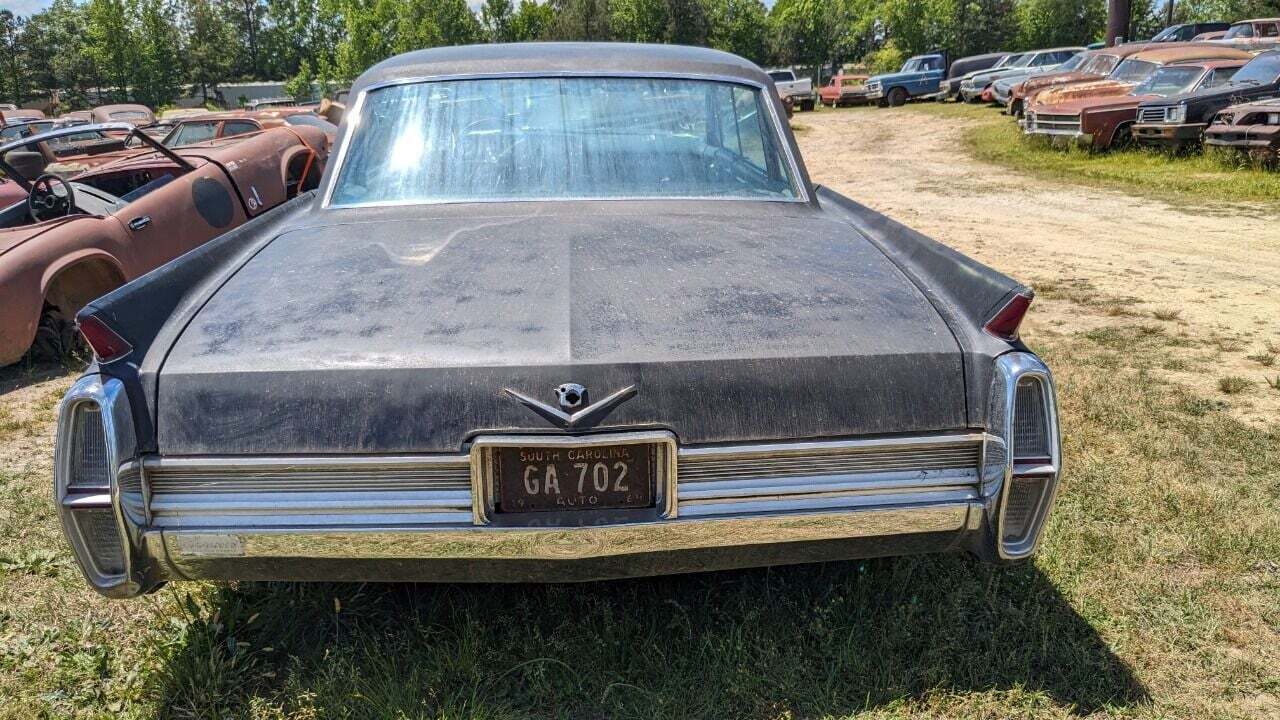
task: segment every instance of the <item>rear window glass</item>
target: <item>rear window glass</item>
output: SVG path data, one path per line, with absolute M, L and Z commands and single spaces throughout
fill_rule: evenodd
M 383 88 L 369 94 L 333 190 L 331 202 L 338 205 L 572 198 L 681 198 L 792 199 L 798 196 L 795 180 L 782 152 L 774 120 L 758 88 L 707 80 L 647 78 L 497 78 L 491 79 L 426 82 Z

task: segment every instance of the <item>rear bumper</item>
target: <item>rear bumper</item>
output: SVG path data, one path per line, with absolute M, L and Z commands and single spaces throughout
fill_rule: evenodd
M 1184 124 L 1150 124 L 1138 123 L 1133 126 L 1133 136 L 1137 142 L 1144 144 L 1174 146 L 1182 145 L 1199 141 L 1207 125 L 1202 123 Z
M 925 552 L 967 551 L 987 559 L 1017 560 L 1033 553 L 1053 502 L 1060 464 L 1052 382 L 1045 366 L 1032 355 L 1014 352 L 998 358 L 988 429 L 919 436 L 679 447 L 673 434 L 659 430 L 589 435 L 478 436 L 466 454 L 401 456 L 153 457 L 137 458 L 121 382 L 88 375 L 73 387 L 61 406 L 54 495 L 66 535 L 91 587 L 110 597 L 134 597 L 173 579 L 235 580 L 477 582 L 582 581 Z M 628 442 L 654 445 L 655 506 L 641 509 L 495 513 L 491 452 L 497 447 L 613 445 Z M 1042 466 L 1015 463 L 1008 450 L 1017 386 L 1032 380 L 1042 387 L 1050 456 Z M 88 423 L 76 408 L 95 404 L 104 426 L 104 467 L 117 467 L 108 487 L 76 485 L 71 468 L 77 457 L 67 431 Z

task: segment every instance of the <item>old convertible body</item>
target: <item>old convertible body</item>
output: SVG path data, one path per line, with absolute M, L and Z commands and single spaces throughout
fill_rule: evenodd
M 991 561 L 1015 561 L 1033 553 L 1057 486 L 1060 447 L 1050 372 L 1016 337 L 1030 289 L 809 180 L 767 75 L 745 60 L 716 51 L 666 46 L 530 44 L 434 49 L 392 58 L 361 76 L 320 187 L 85 307 L 78 320 L 98 359 L 62 402 L 57 448 L 56 497 L 65 532 L 90 584 L 108 596 L 133 596 L 175 579 L 498 581 L 595 579 L 928 551 L 967 551 Z

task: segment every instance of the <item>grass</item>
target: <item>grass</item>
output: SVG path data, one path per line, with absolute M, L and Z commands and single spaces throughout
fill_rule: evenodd
M 1241 393 L 1248 389 L 1251 385 L 1250 381 L 1245 378 L 1238 376 L 1224 376 L 1218 380 L 1218 389 L 1225 394 L 1232 395 Z
M 1071 147 L 1056 146 L 1037 138 L 1024 137 L 1015 121 L 992 107 L 949 103 L 915 103 L 905 107 L 911 111 L 965 120 L 972 124 L 964 132 L 964 144 L 976 159 L 1034 175 L 1049 180 L 1064 181 L 1114 189 L 1167 200 L 1191 201 L 1198 205 L 1240 202 L 1273 202 L 1280 199 L 1280 172 L 1250 166 L 1231 155 L 1217 152 L 1174 155 L 1161 150 L 1140 148 L 1102 153 Z
M 1273 716 L 1280 708 L 1280 427 L 1249 428 L 1222 412 L 1220 403 L 1157 381 L 1144 369 L 1169 348 L 1162 327 L 1138 323 L 1043 339 L 1035 343 L 1058 373 L 1067 473 L 1042 551 L 1033 564 L 990 567 L 961 555 L 897 558 L 580 585 L 498 587 L 260 583 L 170 585 L 154 596 L 126 603 L 105 601 L 87 591 L 66 556 L 47 497 L 47 469 L 0 469 L 0 503 L 8 528 L 0 545 L 0 718 L 653 718 L 984 717 L 1237 718 Z

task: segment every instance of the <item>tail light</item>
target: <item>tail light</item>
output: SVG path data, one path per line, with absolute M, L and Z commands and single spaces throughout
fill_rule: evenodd
M 999 554 L 1008 560 L 1026 557 L 1034 551 L 1054 498 L 1060 470 L 1060 456 L 1055 397 L 1050 373 L 1039 359 L 1028 353 L 1010 353 L 998 359 L 992 406 L 991 432 L 1000 438 L 1004 451 L 998 455 L 1004 462 L 1004 472 L 996 475 L 995 480 L 1001 480 L 996 522 Z
M 132 350 L 132 346 L 96 316 L 88 315 L 77 319 L 78 328 L 100 363 L 108 363 L 128 355 Z
M 1011 342 L 1017 339 L 1020 325 L 1030 306 L 1032 299 L 1030 295 L 1021 293 L 1014 296 L 996 311 L 994 315 L 986 322 L 983 328 L 985 332 L 998 338 Z
M 64 532 L 83 572 L 93 587 L 107 594 L 127 584 L 129 573 L 128 552 L 123 520 L 113 499 L 115 492 L 115 475 L 122 458 L 133 456 L 135 443 L 122 383 L 118 380 L 91 375 L 80 379 L 64 397 L 60 410 L 55 456 L 55 499 Z

